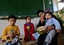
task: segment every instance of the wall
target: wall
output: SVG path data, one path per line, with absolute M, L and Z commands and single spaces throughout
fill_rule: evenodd
M 20 29 L 21 35 L 25 34 L 24 33 L 24 28 L 23 30 L 24 27 L 23 26 L 25 22 L 25 20 L 23 19 L 19 19 L 18 21 L 17 19 L 16 25 L 18 25 Z M 2 34 L 2 32 L 4 28 L 8 25 L 8 20 L 0 20 L 0 37 Z M 36 27 L 37 23 L 38 25 L 39 18 L 33 18 L 31 21 L 33 22 L 35 27 Z
M 53 0 L 53 9 L 55 11 L 53 12 L 58 11 L 58 4 L 57 0 Z
M 44 10 L 49 9 L 50 9 L 51 12 L 53 12 L 53 4 L 52 0 L 43 0 L 44 6 L 43 4 Z
M 23 17 L 25 17 L 27 15 L 34 16 L 38 16 L 36 14 L 37 10 L 42 9 L 43 11 L 43 5 L 42 0 L 0 0 L 0 16 L 5 16 L 9 15 L 14 14 L 17 16 L 19 16 L 19 15 Z

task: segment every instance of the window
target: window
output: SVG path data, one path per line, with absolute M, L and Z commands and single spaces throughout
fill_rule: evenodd
M 60 3 L 62 2 L 58 3 L 58 6 L 59 10 L 63 8 L 64 8 L 64 3 Z
M 58 2 L 60 1 L 62 0 L 58 0 Z
M 64 2 L 61 2 L 61 0 L 58 0 L 58 9 L 60 10 L 64 8 Z

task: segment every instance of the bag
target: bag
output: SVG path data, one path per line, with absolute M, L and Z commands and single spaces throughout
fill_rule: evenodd
M 11 44 L 13 44 L 17 43 L 19 39 L 16 37 L 12 40 Z
M 32 34 L 37 41 L 39 39 L 37 38 L 41 35 L 37 32 L 33 34 Z

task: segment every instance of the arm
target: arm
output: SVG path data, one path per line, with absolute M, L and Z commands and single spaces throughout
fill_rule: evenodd
M 55 29 L 55 25 L 53 23 L 51 19 L 50 19 L 46 22 L 45 26 L 47 27 L 46 32 L 47 30 L 47 33 L 53 29 Z M 52 24 L 53 24 L 53 25 L 52 26 Z
M 16 35 L 19 36 L 20 36 L 20 31 L 18 26 L 17 29 Z
M 57 33 L 61 33 L 61 30 L 57 30 L 56 29 Z
M 48 26 L 46 30 L 47 32 L 47 33 L 56 27 L 54 26 Z
M 3 31 L 2 36 L 2 40 L 7 40 L 7 29 L 6 27 Z
M 40 25 L 40 22 L 42 21 L 39 21 L 37 25 L 37 29 Z
M 47 30 L 50 30 L 55 29 L 55 25 L 51 25 L 53 26 L 49 26 L 48 25 Z
M 25 35 L 29 35 L 27 30 L 26 29 L 26 25 L 24 23 L 24 31 Z
M 54 22 L 56 32 L 59 33 L 61 33 L 61 26 L 59 21 L 55 19 L 53 22 Z
M 3 31 L 2 36 L 2 40 L 3 42 L 7 40 L 8 39 L 12 38 L 14 36 L 12 34 L 8 34 L 8 31 L 7 33 L 8 29 L 6 27 Z
M 37 25 L 37 29 L 39 26 L 39 22 Z
M 34 25 L 35 24 L 31 23 L 30 35 L 32 35 L 34 32 Z

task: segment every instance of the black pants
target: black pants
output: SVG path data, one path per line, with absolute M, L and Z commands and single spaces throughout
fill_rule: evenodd
M 56 34 L 53 38 L 50 44 L 48 45 L 58 45 L 57 40 L 59 34 L 56 33 Z
M 46 33 L 42 34 L 41 34 L 38 39 L 38 45 L 43 45 L 47 35 Z M 59 45 L 57 43 L 57 39 L 58 35 L 57 33 L 53 38 L 50 44 L 48 45 Z
M 45 39 L 47 34 L 45 33 L 43 34 L 41 34 L 38 39 L 38 45 L 43 45 Z

